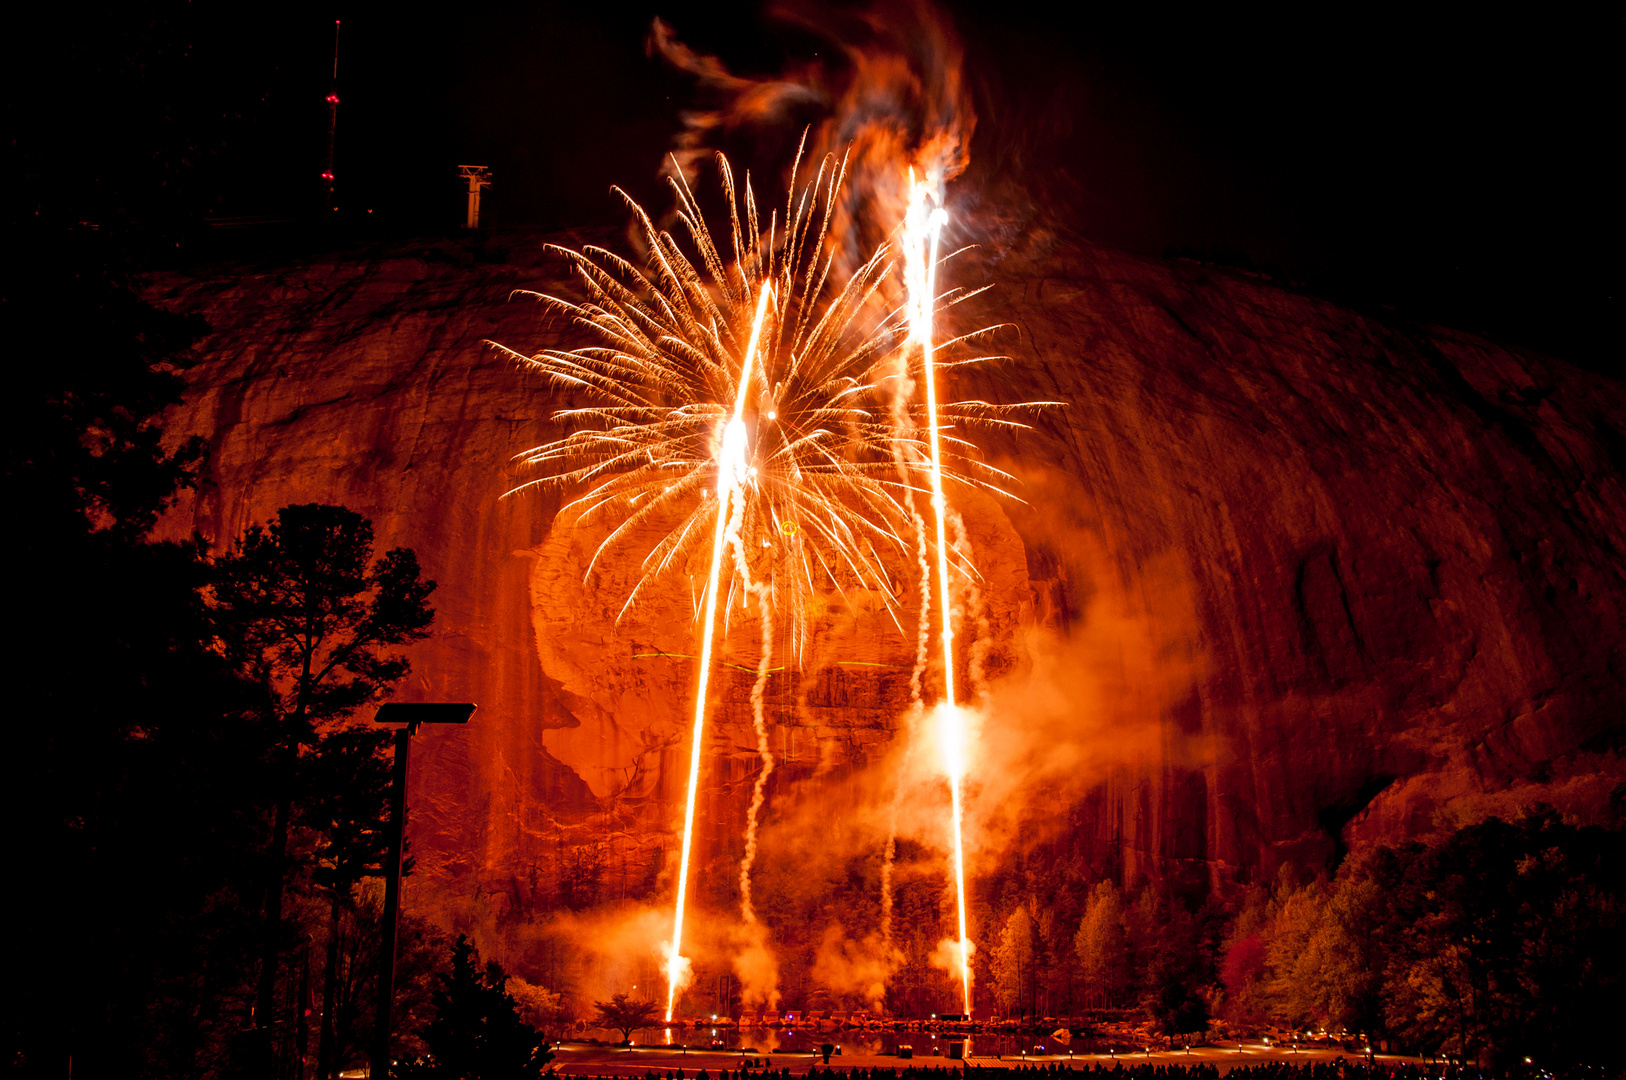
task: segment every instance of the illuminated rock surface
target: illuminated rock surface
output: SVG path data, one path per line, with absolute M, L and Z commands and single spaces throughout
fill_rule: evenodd
M 985 867 L 1014 841 L 1061 843 L 1097 867 L 1172 877 L 1191 888 L 1271 874 L 1284 858 L 1319 865 L 1344 845 L 1399 838 L 1542 796 L 1584 816 L 1604 814 L 1620 777 L 1626 611 L 1626 392 L 1619 383 L 1462 334 L 1363 315 L 1233 272 L 1079 246 L 996 268 L 979 320 L 1014 324 L 996 346 L 1015 360 L 955 377 L 956 396 L 1070 401 L 1019 438 L 982 439 L 993 460 L 1022 477 L 1021 502 L 959 497 L 983 576 L 992 707 L 971 787 L 973 863 Z M 439 586 L 434 637 L 417 648 L 408 698 L 476 701 L 481 708 L 468 730 L 423 732 L 415 742 L 412 826 L 420 906 L 480 891 L 517 901 L 583 837 L 610 841 L 609 890 L 656 891 L 681 807 L 693 648 L 691 578 L 682 573 L 615 624 L 635 563 L 624 559 L 582 582 L 595 533 L 550 527 L 557 501 L 532 494 L 503 500 L 513 454 L 558 433 L 545 418 L 564 401 L 480 345 L 488 337 L 522 350 L 583 343 L 510 289 L 569 290 L 537 237 L 390 248 L 291 268 L 235 268 L 154 283 L 154 299 L 210 321 L 188 400 L 168 418 L 170 437 L 208 437 L 212 480 L 166 520 L 170 536 L 197 530 L 223 543 L 288 502 L 343 502 L 374 519 L 382 546 L 410 545 Z M 867 596 L 812 613 L 820 632 L 802 672 L 774 676 L 772 744 L 788 758 L 771 791 L 772 820 L 827 825 L 887 801 L 865 763 L 882 760 L 906 701 L 912 646 Z M 715 900 L 726 896 L 755 761 L 746 672 L 724 667 L 699 839 Z M 756 623 L 735 617 L 724 661 L 754 666 Z M 768 832 L 762 862 L 773 875 L 776 833 Z

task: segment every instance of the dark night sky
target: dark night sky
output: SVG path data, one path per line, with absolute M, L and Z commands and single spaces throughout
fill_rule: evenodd
M 1059 18 L 1037 5 L 948 5 L 964 44 L 980 117 L 973 157 L 1006 164 L 1051 213 L 1086 236 L 1153 255 L 1175 247 L 1276 270 L 1318 292 L 1357 304 L 1383 304 L 1553 352 L 1594 367 L 1618 370 L 1620 79 L 1623 18 L 1603 11 L 1430 11 L 1413 6 L 1186 12 L 1155 5 L 1078 5 Z M 515 2 L 439 6 L 157 4 L 38 10 L 11 39 L 6 101 L 11 215 L 34 209 L 91 220 L 227 215 L 305 216 L 318 208 L 333 17 L 343 18 L 337 170 L 341 213 L 385 237 L 450 230 L 462 211 L 456 163 L 490 164 L 496 179 L 487 207 L 497 226 L 558 226 L 620 220 L 606 188 L 616 182 L 653 199 L 655 168 L 693 94 L 688 80 L 644 55 L 648 21 L 660 13 L 686 42 L 747 74 L 769 74 L 825 45 L 770 18 L 763 4 Z

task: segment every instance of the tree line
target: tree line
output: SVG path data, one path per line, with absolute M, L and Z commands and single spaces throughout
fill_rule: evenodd
M 1626 883 L 1621 830 L 1568 823 L 1549 807 L 1535 806 L 1508 820 L 1492 817 L 1419 842 L 1365 849 L 1347 858 L 1333 875 L 1302 880 L 1292 868 L 1229 899 L 1187 903 L 1151 885 L 1127 892 L 1108 879 L 1085 889 L 1076 922 L 1056 917 L 1062 904 L 1036 890 L 1009 903 L 986 969 L 993 995 L 1007 1015 L 1066 1014 L 1092 1009 L 1134 1009 L 1169 1035 L 1204 1032 L 1212 1019 L 1244 1032 L 1325 1030 L 1505 1070 L 1529 1057 L 1550 1067 L 1602 1062 L 1609 1057 L 1610 1021 L 1626 1004 L 1619 953 Z
M 159 420 L 179 398 L 203 323 L 155 309 L 138 298 L 138 260 L 114 238 L 73 231 L 43 216 L 9 223 L 15 245 L 0 299 L 0 332 L 17 348 L 12 406 L 5 438 L 6 499 L 15 511 L 4 536 L 12 580 L 11 708 L 5 757 L 11 923 L 4 968 L 18 991 L 4 1026 L 6 1067 L 24 1076 L 264 1075 L 266 1062 L 327 1078 L 354 1062 L 370 1025 L 379 914 L 372 884 L 383 869 L 389 776 L 388 732 L 370 724 L 371 711 L 409 672 L 403 649 L 429 632 L 432 588 L 409 549 L 376 552 L 371 522 L 343 506 L 289 505 L 229 544 L 152 541 L 153 527 L 182 491 L 208 484 L 206 442 L 166 440 Z M 402 1035 L 422 1025 L 433 976 L 450 962 L 450 942 L 411 919 L 403 929 Z

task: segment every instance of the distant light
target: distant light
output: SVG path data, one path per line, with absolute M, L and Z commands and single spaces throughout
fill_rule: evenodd
M 336 93 L 331 93 L 325 97 L 327 101 L 332 104 L 339 104 L 339 99 Z
M 334 174 L 330 171 L 324 171 L 320 176 L 325 180 L 334 180 Z

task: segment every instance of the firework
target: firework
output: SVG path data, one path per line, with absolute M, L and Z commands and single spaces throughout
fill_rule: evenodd
M 1021 427 L 1005 415 L 1013 408 L 972 401 L 937 405 L 907 426 L 896 423 L 892 400 L 899 348 L 913 337 L 919 313 L 888 308 L 881 293 L 892 267 L 885 244 L 845 280 L 838 280 L 830 227 L 844 173 L 844 162 L 826 157 L 812 180 L 798 188 L 794 167 L 785 208 L 761 221 L 749 180 L 737 191 L 727 160 L 717 157 L 727 209 L 728 258 L 714 238 L 697 201 L 681 174 L 671 178 L 679 220 L 694 256 L 618 188 L 635 218 L 647 253 L 644 270 L 602 248 L 558 249 L 589 296 L 584 303 L 528 292 L 595 339 L 591 346 L 525 355 L 495 346 L 583 402 L 553 415 L 570 433 L 517 455 L 518 462 L 543 474 L 513 489 L 550 487 L 571 492 L 560 518 L 606 529 L 585 573 L 654 526 L 660 538 L 641 552 L 641 572 L 622 608 L 623 615 L 661 575 L 682 571 L 710 534 L 709 562 L 674 930 L 667 957 L 669 1018 L 686 962 L 680 953 L 715 621 L 719 604 L 739 587 L 756 605 L 764 627 L 752 705 L 762 767 L 753 792 L 741 871 L 742 915 L 751 922 L 750 869 L 767 775 L 772 770 L 763 707 L 776 612 L 792 612 L 785 624 L 789 652 L 799 661 L 809 642 L 808 612 L 817 596 L 865 589 L 880 597 L 896 623 L 901 594 L 890 568 L 914 553 L 906 503 L 922 490 L 923 467 L 897 468 L 899 462 L 932 463 L 928 486 L 938 507 L 945 476 L 997 491 L 1005 475 L 978 462 L 968 441 L 940 437 L 942 416 Z
M 748 477 L 743 412 L 750 384 L 749 375 L 772 291 L 764 282 L 743 361 L 733 415 L 725 430 L 716 483 L 717 509 L 706 601 L 692 737 L 692 744 L 673 934 L 668 954 L 668 994 L 665 1019 L 671 1021 L 682 968 L 681 946 L 694 816 L 714 634 L 719 580 L 727 538 L 732 531 L 737 535 L 739 511 L 743 508 L 743 490 Z
M 909 201 L 903 228 L 903 242 L 908 303 L 909 340 L 920 349 L 930 461 L 931 502 L 936 530 L 936 559 L 944 685 L 944 695 L 936 710 L 936 735 L 951 787 L 953 854 L 958 915 L 960 972 L 964 1014 L 971 1013 L 968 934 L 962 835 L 962 785 L 966 764 L 966 720 L 958 705 L 956 692 L 948 541 L 946 534 L 947 503 L 944 492 L 933 322 L 937 300 L 936 277 L 940 236 L 948 215 L 941 205 L 931 206 L 932 179 L 917 179 L 910 169 Z

